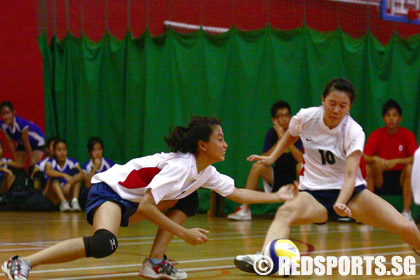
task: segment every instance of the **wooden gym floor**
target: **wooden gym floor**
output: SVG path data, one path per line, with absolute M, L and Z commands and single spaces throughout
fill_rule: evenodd
M 233 222 L 223 218 L 209 218 L 205 215 L 199 215 L 186 221 L 186 227 L 200 227 L 210 230 L 209 241 L 205 245 L 192 246 L 177 237 L 173 240 L 167 252 L 169 258 L 178 262 L 177 267 L 186 271 L 189 275 L 189 279 L 268 279 L 255 275 L 242 272 L 234 267 L 233 258 L 237 255 L 259 251 L 267 229 L 270 224 L 271 219 L 257 219 L 247 222 Z M 291 239 L 295 241 L 302 254 L 317 255 L 347 256 L 384 255 L 389 262 L 393 255 L 414 256 L 408 246 L 396 236 L 372 227 L 355 223 L 338 223 L 332 222 L 321 226 L 313 225 L 292 228 Z M 31 273 L 29 279 L 128 279 L 141 279 L 136 275 L 140 265 L 149 252 L 156 230 L 154 225 L 146 221 L 121 229 L 119 235 L 119 250 L 113 255 L 103 259 L 83 259 L 69 263 L 36 267 Z M 59 241 L 90 234 L 91 227 L 85 220 L 84 213 L 0 212 L 0 257 L 1 263 L 14 254 L 25 256 Z M 293 276 L 293 279 L 416 279 L 419 276 L 340 276 L 337 270 L 333 270 L 333 276 Z M 0 280 L 6 280 L 5 276 L 1 273 Z M 416 274 L 420 275 L 418 264 Z M 416 256 L 416 261 L 419 262 L 420 258 Z

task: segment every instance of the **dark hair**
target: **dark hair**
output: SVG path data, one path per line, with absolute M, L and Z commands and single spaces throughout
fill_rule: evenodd
M 2 140 L 0 140 L 0 144 L 3 149 L 4 149 L 4 146 Z
M 382 110 L 382 116 L 384 117 L 387 112 L 392 109 L 395 108 L 398 112 L 401 117 L 402 115 L 402 109 L 398 102 L 393 99 L 390 99 L 383 105 Z
M 46 142 L 46 148 L 50 148 L 49 147 L 51 143 L 56 141 L 58 138 L 59 137 L 53 136 L 51 137 L 49 137 Z
M 166 143 L 171 149 L 172 152 L 193 153 L 197 152 L 197 145 L 199 140 L 206 142 L 210 140 L 210 136 L 213 132 L 213 125 L 220 125 L 220 121 L 215 118 L 198 116 L 194 116 L 189 120 L 188 127 L 176 126 L 173 130 L 169 132 L 169 136 L 165 136 L 164 139 Z
M 101 138 L 99 137 L 90 137 L 88 141 L 87 148 L 90 153 L 92 151 L 95 144 L 98 143 L 101 145 L 102 149 L 104 148 L 103 142 Z
M 286 102 L 282 100 L 280 100 L 278 101 L 272 105 L 271 110 L 271 114 L 272 118 L 275 118 L 276 116 L 277 111 L 280 109 L 287 108 L 290 114 L 291 114 L 291 109 L 289 103 Z
M 4 108 L 8 107 L 8 109 L 9 107 L 11 111 L 14 111 L 13 104 L 9 101 L 3 101 L 0 105 L 0 111 Z
M 355 90 L 351 82 L 344 78 L 333 78 L 326 85 L 322 96 L 325 98 L 328 96 L 331 91 L 335 90 L 339 91 L 344 92 L 349 96 L 350 101 L 352 105 L 356 96 Z
M 59 143 L 63 143 L 67 146 L 68 146 L 66 140 L 62 138 L 57 137 L 55 140 L 54 145 L 54 151 Z

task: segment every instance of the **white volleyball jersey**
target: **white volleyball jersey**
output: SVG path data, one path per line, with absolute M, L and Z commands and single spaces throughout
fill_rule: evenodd
M 413 195 L 415 204 L 420 205 L 420 146 L 416 151 L 414 155 L 414 160 L 412 169 L 411 180 Z
M 321 106 L 302 109 L 292 118 L 289 127 L 289 131 L 292 136 L 299 136 L 303 143 L 304 149 L 303 159 L 304 161 L 303 170 L 299 179 L 299 189 L 318 190 L 341 189 L 344 181 L 347 157 L 357 150 L 363 153 L 365 135 L 361 126 L 355 122 L 349 114 L 345 116 L 338 126 L 332 129 L 328 128 L 323 121 L 324 108 Z M 366 183 L 362 176 L 361 170 L 359 167 L 356 177 L 356 186 L 361 185 Z
M 93 183 L 104 182 L 118 194 L 121 198 L 135 202 L 140 202 L 147 190 L 150 189 L 156 204 L 163 200 L 175 200 L 182 199 L 201 187 L 211 189 L 223 196 L 229 196 L 234 190 L 234 180 L 227 176 L 219 173 L 213 166 L 208 166 L 198 174 L 195 155 L 188 153 L 159 153 L 153 155 L 134 159 L 123 165 L 116 164 L 105 172 L 99 173 L 94 175 L 91 181 Z

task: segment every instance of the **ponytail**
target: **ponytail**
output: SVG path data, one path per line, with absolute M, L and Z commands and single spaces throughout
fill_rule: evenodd
M 192 153 L 194 154 L 197 150 L 197 145 L 199 140 L 206 142 L 208 142 L 213 131 L 213 125 L 220 125 L 220 121 L 218 119 L 209 117 L 196 116 L 191 118 L 189 122 L 188 127 L 176 126 L 173 130 L 169 132 L 169 136 L 164 137 L 166 144 L 170 147 L 172 152 Z

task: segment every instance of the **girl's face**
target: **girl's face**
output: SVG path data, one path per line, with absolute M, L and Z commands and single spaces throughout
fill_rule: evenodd
M 55 147 L 54 153 L 57 160 L 57 161 L 61 163 L 65 161 L 67 157 L 67 145 L 65 143 L 59 142 Z
M 342 120 L 349 112 L 351 108 L 351 102 L 349 96 L 345 92 L 336 90 L 331 90 L 326 97 L 322 97 L 322 104 L 324 108 L 324 114 L 323 119 L 325 124 L 331 129 L 337 126 Z
M 211 134 L 208 142 L 203 142 L 204 148 L 205 148 L 204 152 L 209 159 L 215 163 L 215 162 L 224 161 L 225 159 L 226 149 L 227 151 L 228 146 L 224 139 L 224 135 L 221 126 L 217 125 L 213 125 L 213 133 Z
M 101 144 L 99 143 L 95 143 L 93 146 L 92 151 L 91 149 L 90 153 L 92 159 L 102 158 L 103 154 L 103 149 Z
M 8 107 L 3 107 L 0 112 L 2 120 L 7 124 L 10 126 L 14 125 L 13 124 L 15 113 L 13 109 L 13 111 Z

